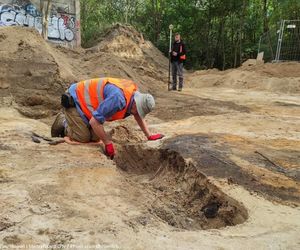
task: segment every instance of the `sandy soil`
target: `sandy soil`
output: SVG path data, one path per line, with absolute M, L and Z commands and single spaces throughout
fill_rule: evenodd
M 119 167 L 132 169 L 125 172 L 105 157 L 97 147 L 71 146 L 65 145 L 51 146 L 44 142 L 37 144 L 30 140 L 31 131 L 46 135 L 49 133 L 49 127 L 43 123 L 22 117 L 13 109 L 1 109 L 0 124 L 1 138 L 1 215 L 0 219 L 2 244 L 100 244 L 121 249 L 197 249 L 201 248 L 216 249 L 237 249 L 242 247 L 264 249 L 295 249 L 299 248 L 300 212 L 298 207 L 290 207 L 269 201 L 259 195 L 247 191 L 238 185 L 229 183 L 222 178 L 209 181 L 203 176 L 207 186 L 213 185 L 212 195 L 219 196 L 222 189 L 221 199 L 228 199 L 228 203 L 238 204 L 243 214 L 246 207 L 249 218 L 242 224 L 219 229 L 201 230 L 197 229 L 199 224 L 185 209 L 170 217 L 173 200 L 170 195 L 175 195 L 177 199 L 175 204 L 182 202 L 182 192 L 189 194 L 181 178 L 172 184 L 172 177 L 175 173 L 166 167 L 163 172 L 155 175 L 153 166 L 158 167 L 155 163 L 155 153 L 151 153 L 151 161 L 143 152 L 144 148 L 157 149 L 157 142 L 139 142 L 140 148 L 130 151 L 130 144 L 136 147 L 133 143 L 119 146 L 119 156 L 124 160 L 116 162 Z M 194 183 L 195 175 L 188 175 L 186 181 Z M 166 185 L 162 179 L 167 178 L 171 185 Z M 194 207 L 200 209 L 202 204 L 196 203 Z M 173 162 L 172 168 L 181 166 Z M 213 220 L 205 217 L 202 222 Z M 162 128 L 166 127 L 168 123 L 162 123 Z M 135 158 L 143 156 L 144 160 L 139 160 Z M 194 208 L 189 203 L 187 208 Z
M 237 69 L 233 69 L 224 71 L 219 71 L 215 69 L 211 70 L 197 71 L 189 75 L 188 80 L 188 85 L 196 88 L 209 87 L 226 87 L 244 89 L 265 90 L 273 92 L 293 94 L 296 93 L 300 93 L 300 62 L 288 62 L 276 64 L 269 63 L 265 64 L 249 65 L 245 61 L 245 65 Z
M 118 25 L 99 41 L 99 46 L 86 50 L 71 50 L 50 46 L 42 41 L 31 43 L 40 37 L 31 30 L 24 39 L 25 31 L 20 29 L 17 35 L 12 35 L 15 28 L 0 29 L 0 43 L 7 39 L 12 43 L 11 50 L 8 45 L 0 51 L 2 69 L 5 74 L 0 80 L 0 182 L 0 246 L 27 245 L 27 249 L 34 249 L 33 245 L 44 244 L 52 248 L 60 244 L 81 249 L 88 245 L 92 248 L 115 249 L 300 249 L 300 243 L 300 125 L 300 104 L 298 64 L 270 65 L 247 67 L 224 72 L 213 71 L 197 72 L 188 75 L 188 84 L 182 93 L 166 92 L 167 61 L 151 43 L 144 41 L 135 30 Z M 152 132 L 162 132 L 167 136 L 161 141 L 147 142 L 131 118 L 123 121 L 110 124 L 106 127 L 117 146 L 118 155 L 114 161 L 107 160 L 100 146 L 72 146 L 65 144 L 53 146 L 43 139 L 37 144 L 32 139 L 33 132 L 43 136 L 49 136 L 53 114 L 59 111 L 59 95 L 69 83 L 78 79 L 99 76 L 100 74 L 134 78 L 145 89 L 156 95 L 157 108 L 148 118 Z M 12 67 L 10 62 L 31 60 L 39 54 L 39 64 Z M 19 55 L 13 53 L 25 44 L 33 53 Z M 247 76 L 249 72 L 254 77 L 243 78 L 244 84 L 238 83 L 241 73 Z M 25 67 L 33 73 L 21 78 Z M 270 82 L 267 88 L 261 85 L 259 79 Z M 287 83 L 288 88 L 278 85 L 279 79 Z M 36 88 L 44 79 L 46 88 Z M 52 63 L 45 62 L 47 57 Z M 283 69 L 283 75 L 277 72 Z M 130 44 L 130 49 L 123 45 Z
M 197 161 L 199 166 L 204 173 L 221 178 L 228 178 L 234 182 L 266 195 L 271 199 L 289 201 L 298 204 L 300 195 L 299 191 L 300 141 L 299 118 L 300 112 L 298 107 L 300 99 L 298 95 L 284 95 L 267 92 L 249 91 L 235 89 L 204 88 L 200 89 L 186 89 L 182 95 L 188 98 L 192 94 L 204 98 L 209 98 L 215 100 L 230 101 L 248 108 L 247 113 L 234 110 L 224 112 L 224 114 L 195 116 L 183 120 L 171 121 L 157 125 L 161 129 L 165 130 L 172 138 L 165 143 L 167 147 L 178 150 L 186 157 L 190 157 Z M 273 164 L 263 157 L 267 157 Z

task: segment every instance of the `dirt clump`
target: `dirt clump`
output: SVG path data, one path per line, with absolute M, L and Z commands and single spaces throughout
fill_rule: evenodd
M 12 245 L 16 245 L 21 243 L 21 240 L 19 236 L 17 235 L 13 235 L 11 236 L 7 236 L 3 238 L 3 241 L 7 244 Z
M 178 152 L 161 149 L 149 149 L 133 145 L 127 145 L 119 149 L 119 153 L 116 159 L 116 163 L 118 167 L 127 172 L 128 177 L 143 185 L 145 190 L 152 190 L 151 201 L 146 202 L 148 211 L 173 227 L 190 230 L 218 228 L 240 224 L 244 222 L 248 217 L 248 213 L 244 206 L 224 193 L 207 179 L 207 177 L 197 170 L 193 163 L 187 162 Z
M 138 132 L 130 129 L 127 128 L 129 127 L 122 125 L 118 125 L 110 130 L 109 133 L 109 134 L 113 141 L 118 143 L 119 144 L 125 144 L 129 142 L 140 142 L 144 140 L 144 136 L 142 132 Z
M 0 232 L 5 230 L 15 225 L 15 223 L 10 221 L 6 218 L 0 218 Z M 1 184 L 1 180 L 0 182 Z

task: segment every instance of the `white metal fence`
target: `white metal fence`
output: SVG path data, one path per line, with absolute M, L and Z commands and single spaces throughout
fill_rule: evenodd
M 258 52 L 264 52 L 264 60 L 267 61 L 279 62 L 280 61 L 300 61 L 300 20 L 283 20 L 280 22 L 280 26 L 276 33 L 270 31 L 262 35 L 260 39 Z

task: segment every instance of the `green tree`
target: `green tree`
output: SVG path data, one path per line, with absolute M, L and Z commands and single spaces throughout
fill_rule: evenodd
M 81 0 L 82 20 L 82 38 L 84 46 L 90 46 L 96 41 L 99 34 L 112 24 L 117 22 L 126 23 L 132 25 L 144 34 L 144 36 L 152 41 L 157 47 L 167 55 L 168 51 L 168 46 L 169 24 L 173 23 L 175 32 L 181 33 L 188 50 L 188 59 L 186 63 L 186 67 L 195 69 L 204 68 L 214 68 L 225 69 L 239 66 L 245 59 L 256 57 L 258 42 L 260 37 L 264 32 L 269 31 L 276 35 L 280 19 L 300 19 L 300 0 L 176 0 L 101 0 Z

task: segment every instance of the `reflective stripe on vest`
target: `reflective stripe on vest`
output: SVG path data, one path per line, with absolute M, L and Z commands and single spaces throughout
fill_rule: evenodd
M 101 88 L 103 84 L 104 80 L 103 78 L 96 78 L 98 79 L 93 79 L 79 82 L 77 85 L 76 91 L 79 103 L 81 108 L 83 112 L 87 117 L 89 119 L 91 119 L 93 110 L 96 110 L 99 105 L 103 100 L 103 96 L 101 92 Z
M 115 113 L 112 117 L 108 118 L 107 121 L 113 121 L 125 118 L 126 113 L 132 97 L 137 89 L 138 89 L 136 84 L 133 81 L 125 79 L 109 78 L 107 78 L 105 83 L 103 85 L 103 90 L 105 86 L 107 83 L 112 84 L 116 86 L 122 90 L 126 101 L 126 105 L 124 109 Z
M 124 109 L 115 113 L 114 115 L 107 120 L 111 121 L 120 119 L 124 118 L 132 96 L 137 89 L 136 84 L 130 80 L 111 78 L 97 78 L 95 79 L 88 80 L 77 83 L 76 92 L 81 109 L 86 116 L 90 120 L 92 117 L 92 112 L 97 109 L 99 105 L 104 99 L 104 88 L 107 83 L 112 84 L 118 87 L 123 91 L 126 102 L 126 105 Z

